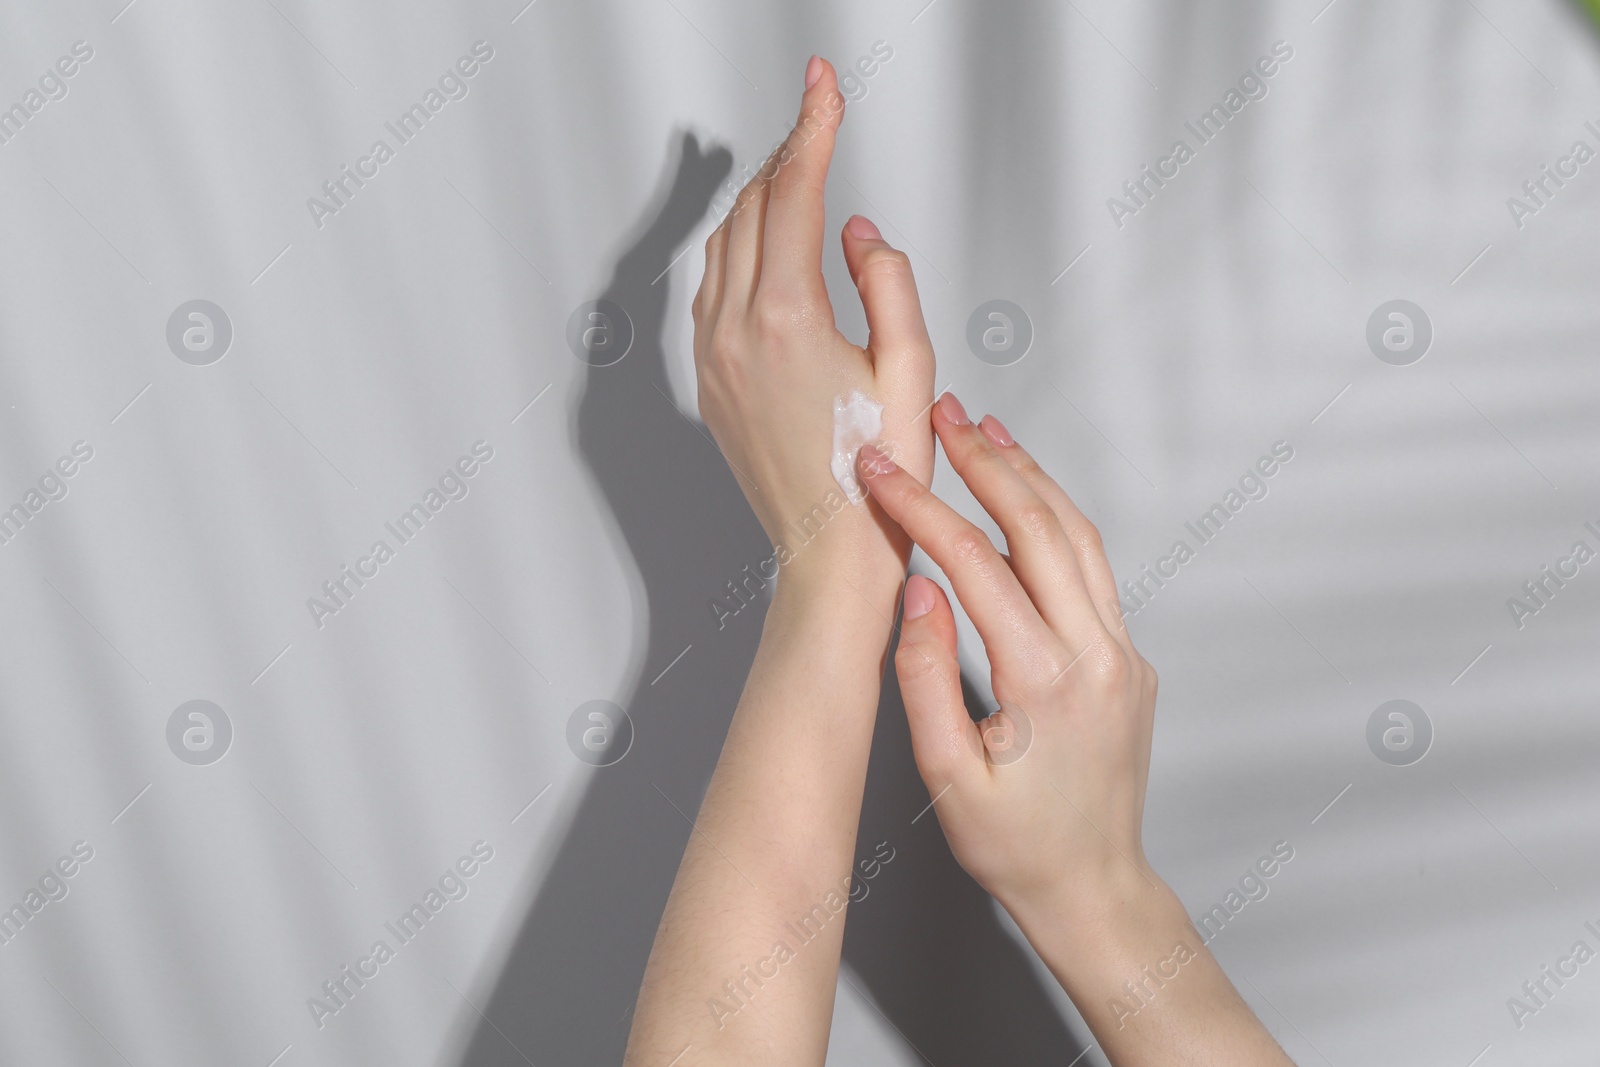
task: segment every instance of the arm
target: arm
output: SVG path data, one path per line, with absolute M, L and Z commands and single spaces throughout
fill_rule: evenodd
M 851 505 L 829 471 L 835 398 L 858 389 L 884 403 L 883 428 L 899 438 L 908 466 L 930 476 L 933 446 L 925 415 L 932 398 L 932 354 L 906 257 L 887 245 L 870 222 L 852 217 L 842 236 L 845 258 L 865 307 L 871 338 L 862 350 L 836 331 L 821 271 L 823 188 L 843 105 L 831 67 L 812 59 L 799 123 L 708 241 L 705 277 L 694 304 L 696 364 L 702 414 L 773 543 L 778 580 L 759 648 L 657 933 L 634 1018 L 626 1062 L 631 1065 L 820 1064 L 825 1056 L 873 718 L 909 541 L 870 501 Z
M 1097 531 L 1064 493 L 991 417 L 974 426 L 948 393 L 934 406 L 933 427 L 952 465 L 1005 535 L 1009 560 L 981 532 L 875 447 L 861 449 L 861 467 L 871 494 L 944 571 L 985 643 L 1000 711 L 974 726 L 961 700 L 954 617 L 942 589 L 918 575 L 907 582 L 901 644 L 895 655 L 918 763 L 953 851 L 965 868 L 1006 908 L 1080 1010 L 1109 1059 L 1120 1067 L 1187 1065 L 1279 1067 L 1290 1062 L 1229 982 L 1172 893 L 1151 869 L 1142 851 L 1141 827 L 1157 686 L 1155 673 L 1134 647 L 1120 615 L 1114 582 Z
M 679 870 L 650 958 L 629 1045 L 628 1063 L 662 1067 L 692 1044 L 683 1064 L 821 1064 L 827 1045 L 866 765 L 889 628 L 898 582 L 893 579 L 862 596 L 822 579 L 803 590 L 786 576 L 769 612 L 757 656 Z

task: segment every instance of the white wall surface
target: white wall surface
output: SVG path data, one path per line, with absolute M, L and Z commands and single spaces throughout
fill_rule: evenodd
M 618 1062 L 645 953 L 760 626 L 754 609 L 716 630 L 706 601 L 762 551 L 761 534 L 695 419 L 688 310 L 721 183 L 760 161 L 790 123 L 808 54 L 850 64 L 882 40 L 893 52 L 850 106 L 828 190 L 830 232 L 861 211 L 912 254 L 946 383 L 976 412 L 997 412 L 1099 522 L 1120 575 L 1134 578 L 1281 440 L 1294 456 L 1129 622 L 1163 681 L 1147 817 L 1149 854 L 1198 917 L 1280 840 L 1295 856 L 1212 943 L 1244 995 L 1300 1064 L 1592 1064 L 1600 963 L 1587 965 L 1519 1028 L 1506 1002 L 1600 924 L 1599 562 L 1585 566 L 1519 627 L 1506 601 L 1581 541 L 1600 551 L 1600 364 L 1596 360 L 1600 161 L 1586 164 L 1518 227 L 1506 200 L 1600 129 L 1600 39 L 1576 7 L 1550 0 L 1063 3 L 894 0 L 816 5 L 680 0 L 313 4 L 310 0 L 16 0 L 0 8 L 0 104 L 30 111 L 0 150 L 0 506 L 19 504 L 76 441 L 92 452 L 0 549 L 0 905 L 20 904 L 76 842 L 93 852 L 0 949 L 0 1063 L 604 1065 Z M 861 838 L 897 851 L 851 919 L 830 1064 L 1101 1063 L 1104 1058 L 1009 924 L 950 860 L 912 765 L 893 691 L 882 708 Z M 1120 227 L 1106 204 L 1280 40 L 1294 50 L 1255 100 Z M 568 316 L 602 295 L 627 309 L 636 336 L 621 364 L 591 369 L 568 349 Z M 612 767 L 585 766 L 566 743 L 574 709 L 600 698 L 630 711 L 633 747 Z M 996 297 L 1021 306 L 1035 334 L 1025 359 L 997 368 L 968 349 L 968 316 Z M 1391 698 L 1418 704 L 1434 731 L 1424 760 L 1392 767 L 1368 749 L 1368 717 Z M 1393 298 L 1421 306 L 1434 335 L 1420 362 L 1381 363 L 1365 340 L 1369 316 Z M 195 298 L 220 306 L 233 334 L 221 359 L 194 366 L 168 346 L 168 319 Z M 220 761 L 185 763 L 167 740 L 175 709 L 197 698 L 221 707 L 233 734 Z M 385 530 L 480 440 L 494 454 L 406 545 Z M 493 855 L 408 944 L 386 930 L 478 842 Z M 407 144 L 385 130 L 481 40 L 493 54 Z M 396 953 L 336 1014 L 316 1020 L 307 999 L 383 938 Z M 396 554 L 320 626 L 306 602 L 382 538 Z M 384 138 L 396 151 L 337 212 L 316 220 L 306 201 Z M 865 333 L 836 245 L 825 264 L 846 333 Z M 26 95 L 81 40 L 93 56 L 37 98 Z M 935 485 L 978 514 L 946 468 Z M 982 649 L 963 652 L 981 694 Z

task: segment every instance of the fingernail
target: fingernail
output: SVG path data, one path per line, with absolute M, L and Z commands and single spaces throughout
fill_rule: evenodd
M 1004 425 L 998 419 L 991 415 L 985 415 L 978 425 L 988 438 L 997 445 L 1008 448 L 1016 443 Z
M 903 615 L 904 621 L 910 621 L 925 615 L 935 606 L 936 600 L 934 584 L 930 579 L 920 575 L 912 575 L 907 579 L 904 592 Z
M 861 215 L 853 215 L 847 222 L 847 228 L 852 236 L 861 239 L 882 240 L 881 231 L 873 222 Z
M 968 425 L 970 421 L 964 408 L 952 393 L 946 392 L 939 399 L 937 403 L 941 413 L 946 420 L 954 425 L 961 426 Z
M 805 77 L 805 89 L 810 90 L 821 76 L 823 67 L 821 57 L 812 54 L 808 62 Z
M 891 473 L 897 469 L 896 465 L 888 455 L 872 444 L 865 444 L 860 449 L 858 455 L 858 465 L 863 473 L 868 477 Z

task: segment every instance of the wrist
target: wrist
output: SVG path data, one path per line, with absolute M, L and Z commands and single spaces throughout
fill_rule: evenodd
M 1129 939 L 1130 932 L 1170 922 L 1173 913 L 1182 914 L 1181 904 L 1167 885 L 1145 864 L 1119 861 L 1116 867 L 1092 877 L 1066 876 L 1050 885 L 999 898 L 1030 940 L 1038 939 L 1069 948 L 1076 953 L 1110 954 Z
M 1198 952 L 1202 945 L 1177 895 L 1145 865 L 1123 864 L 1121 871 L 1090 886 L 1065 882 L 1048 891 L 1004 903 L 1025 935 L 1069 991 L 1117 982 L 1170 953 L 1178 942 L 1186 941 L 1190 951 Z
M 909 545 L 896 528 L 893 541 L 879 526 L 877 516 L 865 508 L 850 508 L 851 513 L 838 516 L 829 526 L 808 535 L 791 529 L 775 540 L 773 548 L 778 574 L 775 602 L 817 601 L 839 605 L 854 601 L 881 617 L 886 625 L 893 619 L 909 556 Z
M 904 571 L 852 565 L 852 561 L 832 561 L 815 556 L 804 564 L 780 568 L 768 617 L 804 624 L 814 621 L 844 642 L 857 642 L 867 638 L 875 645 L 886 641 L 894 621 Z

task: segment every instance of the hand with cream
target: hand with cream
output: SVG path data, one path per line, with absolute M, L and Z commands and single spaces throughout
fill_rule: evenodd
M 693 305 L 699 409 L 778 553 L 783 575 L 827 569 L 884 592 L 882 610 L 890 612 L 910 548 L 904 536 L 870 506 L 849 506 L 866 498 L 853 475 L 855 451 L 868 440 L 891 441 L 899 461 L 923 480 L 932 476 L 932 439 L 926 415 L 932 399 L 934 359 L 908 257 L 885 241 L 875 225 L 860 215 L 849 218 L 841 235 L 844 257 L 865 310 L 870 335 L 865 349 L 853 344 L 837 329 L 822 271 L 825 184 L 844 105 L 832 68 L 821 61 L 803 96 L 799 121 L 789 138 L 742 191 L 728 216 L 707 241 L 705 275 Z
M 626 1061 L 630 1067 L 761 1063 L 765 1067 L 818 1065 L 826 1058 L 868 757 L 909 540 L 862 491 L 853 471 L 857 452 L 866 441 L 892 442 L 898 460 L 925 482 L 931 475 L 933 354 L 908 261 L 865 218 L 851 217 L 842 234 L 844 258 L 865 309 L 870 339 L 862 349 L 837 330 L 822 273 L 825 181 L 844 104 L 832 66 L 814 56 L 807 64 L 799 121 L 707 242 L 705 276 L 693 307 L 700 411 L 769 536 L 780 571 L 753 663 L 661 921 L 634 1013 Z M 785 925 L 820 902 L 840 914 L 795 954 Z

